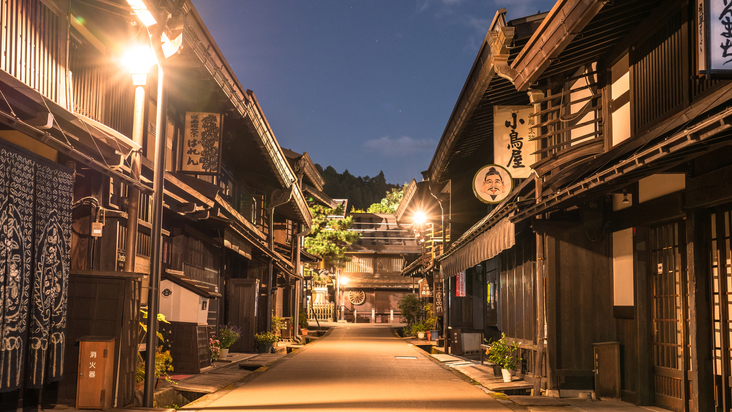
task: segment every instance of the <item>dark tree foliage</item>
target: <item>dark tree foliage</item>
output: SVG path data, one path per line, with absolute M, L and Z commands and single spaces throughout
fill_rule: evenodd
M 319 164 L 315 164 L 317 169 L 325 180 L 324 191 L 330 197 L 336 199 L 348 199 L 349 203 L 349 210 L 352 208 L 365 210 L 371 205 L 375 203 L 380 203 L 386 192 L 391 194 L 391 189 L 400 189 L 402 185 L 387 183 L 382 170 L 376 177 L 360 177 L 353 176 L 347 169 L 342 173 L 338 173 L 333 167 L 329 166 L 324 169 Z

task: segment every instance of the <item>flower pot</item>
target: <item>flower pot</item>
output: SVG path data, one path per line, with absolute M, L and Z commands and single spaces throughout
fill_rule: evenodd
M 425 337 L 425 332 L 417 332 L 417 335 L 418 339 L 424 339 Z
M 308 334 L 308 330 L 307 328 L 303 328 L 300 330 L 300 334 L 302 335 L 306 335 Z
M 503 380 L 505 382 L 511 382 L 512 377 L 511 374 L 510 370 L 506 369 L 501 369 Z
M 270 353 L 271 350 L 273 345 L 272 343 L 258 343 L 258 352 L 263 353 Z
M 437 341 L 439 337 L 439 330 L 430 330 L 430 335 L 429 340 L 433 341 Z
M 226 359 L 227 355 L 228 357 L 229 349 L 227 348 L 221 348 L 220 351 L 219 359 Z

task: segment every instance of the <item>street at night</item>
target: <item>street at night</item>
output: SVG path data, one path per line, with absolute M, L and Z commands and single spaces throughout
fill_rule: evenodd
M 413 410 L 436 411 L 510 411 L 478 386 L 430 359 L 428 354 L 396 337 L 389 326 L 351 324 L 334 327 L 322 340 L 308 345 L 294 356 L 276 365 L 247 383 L 188 405 L 184 410 L 211 411 L 405 411 Z

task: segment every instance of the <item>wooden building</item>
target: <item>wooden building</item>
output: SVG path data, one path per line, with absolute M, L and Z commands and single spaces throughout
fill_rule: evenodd
M 420 256 L 422 248 L 408 228 L 399 227 L 393 214 L 351 213 L 353 220 L 353 230 L 361 234 L 360 238 L 347 248 L 346 255 L 350 259 L 340 271 L 340 277 L 348 277 L 348 282 L 340 286 L 341 296 L 336 295 L 336 305 L 345 308 L 344 319 L 349 322 L 368 323 L 386 323 L 399 322 L 400 311 L 397 306 L 400 298 L 405 294 L 418 292 L 419 287 L 414 279 L 400 276 L 405 265 Z
M 525 38 L 515 21 L 503 24 L 500 11 L 487 36 L 494 46 L 481 72 L 475 65 L 424 180 L 433 184 L 462 157 L 474 172 L 494 160 L 471 158 L 470 147 L 494 147 L 499 111 L 482 112 L 487 98 L 501 90 L 523 97 L 515 113 L 529 110 L 532 126 L 521 143 L 538 157 L 530 161 L 530 175 L 515 182 L 512 191 L 469 229 L 456 237 L 456 199 L 469 197 L 469 170 L 462 176 L 450 175 L 454 240 L 439 261 L 444 278 L 466 269 L 487 274 L 497 273 L 497 329 L 523 344 L 523 375 L 552 396 L 565 396 L 592 389 L 599 398 L 618 398 L 641 405 L 655 405 L 678 411 L 728 410 L 732 401 L 728 375 L 730 366 L 728 298 L 729 214 L 732 191 L 727 183 L 730 164 L 730 84 L 722 56 L 727 52 L 717 24 L 728 15 L 709 1 L 558 1 Z M 513 225 L 512 243 L 489 242 L 497 253 L 478 254 L 482 235 L 506 240 L 502 225 Z M 472 146 L 466 137 L 477 136 Z
M 254 333 L 268 328 L 275 305 L 278 278 L 291 285 L 300 276 L 295 269 L 298 243 L 285 250 L 274 247 L 277 232 L 290 239 L 309 228 L 311 218 L 298 179 L 287 161 L 253 93 L 241 86 L 190 1 L 144 2 L 158 17 L 167 15 L 167 22 L 158 23 L 173 50 L 164 62 L 163 94 L 156 94 L 158 75 L 148 74 L 146 87 L 137 88 L 120 57 L 138 42 L 149 43 L 148 30 L 126 1 L 116 0 L 95 3 L 63 0 L 2 2 L 0 40 L 5 52 L 0 62 L 0 91 L 5 105 L 0 110 L 0 161 L 6 177 L 0 185 L 0 199 L 6 240 L 11 240 L 2 288 L 22 292 L 4 295 L 0 304 L 3 319 L 0 352 L 0 409 L 9 410 L 41 404 L 75 404 L 80 339 L 89 336 L 114 338 L 113 370 L 112 405 L 120 407 L 133 403 L 138 346 L 140 342 L 140 308 L 147 305 L 151 259 L 160 258 L 167 281 L 172 282 L 161 298 L 184 299 L 197 309 L 197 316 L 181 315 L 170 330 L 170 345 L 196 338 L 191 346 L 173 350 L 194 370 L 205 367 L 208 335 L 227 322 L 246 329 L 238 350 L 252 350 Z M 152 256 L 152 191 L 157 132 L 166 140 L 162 256 Z M 137 225 L 127 223 L 133 210 L 137 210 Z M 138 232 L 127 240 L 130 226 Z M 134 164 L 141 163 L 139 179 Z M 43 359 L 35 364 L 26 359 Z

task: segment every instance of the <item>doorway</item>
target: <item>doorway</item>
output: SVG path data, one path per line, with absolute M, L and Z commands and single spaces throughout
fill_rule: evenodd
M 242 330 L 241 337 L 231 346 L 230 350 L 234 352 L 254 352 L 254 342 L 253 338 L 256 331 L 257 306 L 259 287 L 259 281 L 256 279 L 229 279 L 227 282 L 227 292 L 228 322 L 232 325 L 240 326 Z
M 687 342 L 688 342 L 688 311 L 686 258 L 679 245 L 685 245 L 684 223 L 677 221 L 660 226 L 651 228 L 651 274 L 650 278 L 652 299 L 651 303 L 653 327 L 652 353 L 655 405 L 677 411 L 685 411 L 688 399 L 688 380 L 687 373 L 689 362 Z

